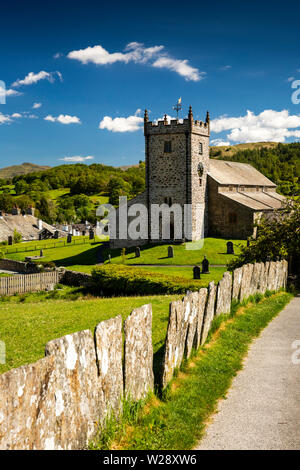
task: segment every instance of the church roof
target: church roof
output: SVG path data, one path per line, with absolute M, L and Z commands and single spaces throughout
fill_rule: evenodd
M 275 192 L 268 193 L 262 192 L 236 192 L 220 191 L 219 195 L 236 202 L 242 205 L 252 209 L 261 211 L 268 210 L 280 209 L 282 207 L 282 203 L 285 197 Z
M 227 185 L 243 185 L 276 187 L 276 185 L 270 180 L 252 166 L 250 164 L 227 161 L 220 160 L 210 159 L 210 169 L 208 173 L 212 178 L 220 184 Z

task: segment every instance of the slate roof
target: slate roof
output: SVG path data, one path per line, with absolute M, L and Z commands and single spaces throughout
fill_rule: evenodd
M 225 185 L 240 185 L 259 186 L 276 187 L 276 185 L 270 180 L 252 166 L 250 164 L 227 161 L 220 160 L 210 159 L 210 168 L 208 173 L 214 180 L 220 184 Z
M 220 191 L 219 194 L 221 196 L 236 202 L 251 209 L 256 210 L 263 211 L 280 209 L 282 205 L 282 201 L 285 200 L 285 197 L 280 195 L 275 192 L 268 193 L 262 192 L 238 192 Z
M 8 236 L 13 235 L 15 229 L 22 235 L 23 239 L 27 240 L 34 239 L 38 239 L 40 231 L 38 228 L 38 219 L 30 215 L 22 216 L 23 215 L 2 214 L 2 216 L 0 219 L 0 241 L 7 240 Z M 52 233 L 54 233 L 56 229 L 52 226 L 48 224 L 43 221 L 42 227 Z M 66 236 L 66 234 L 60 231 L 60 236 Z

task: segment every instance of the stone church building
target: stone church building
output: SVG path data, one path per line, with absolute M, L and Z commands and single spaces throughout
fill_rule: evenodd
M 144 204 L 148 209 L 148 233 L 151 233 L 151 220 L 150 209 L 153 204 L 165 204 L 169 206 L 177 204 L 183 207 L 188 204 L 191 209 L 189 217 L 190 229 L 188 240 L 197 240 L 209 236 L 236 239 L 245 239 L 249 236 L 255 235 L 253 226 L 256 219 L 281 207 L 282 202 L 285 198 L 276 192 L 276 185 L 249 164 L 218 160 L 209 158 L 210 118 L 208 112 L 205 122 L 194 120 L 191 106 L 187 119 L 168 121 L 166 115 L 163 121 L 155 123 L 149 121 L 147 110 L 145 111 L 144 120 L 146 175 L 146 191 L 137 197 L 128 202 L 128 208 L 134 204 Z M 170 242 L 174 240 L 174 234 L 171 227 L 169 238 L 165 240 L 160 233 L 159 240 L 153 240 L 149 237 L 143 240 L 117 239 L 111 241 L 111 247 L 132 246 L 149 242 Z M 175 222 L 171 220 L 171 226 Z

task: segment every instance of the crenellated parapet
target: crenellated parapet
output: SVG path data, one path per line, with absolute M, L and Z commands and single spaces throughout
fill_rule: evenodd
M 167 119 L 167 115 L 165 115 L 163 120 L 155 121 L 149 121 L 148 113 L 145 109 L 144 122 L 144 131 L 145 135 L 157 134 L 185 133 L 189 132 L 201 135 L 208 136 L 210 135 L 210 123 L 209 112 L 207 112 L 206 121 L 194 120 L 193 117 L 192 109 L 190 106 L 188 118 L 184 119 L 176 119 L 169 121 Z

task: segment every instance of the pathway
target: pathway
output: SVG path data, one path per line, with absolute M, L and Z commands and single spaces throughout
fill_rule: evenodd
M 273 450 L 280 449 L 300 450 L 300 295 L 291 301 L 279 315 L 266 328 L 251 346 L 242 371 L 235 378 L 226 400 L 222 400 L 219 405 L 219 412 L 213 416 L 213 421 L 208 426 L 206 435 L 197 448 L 198 450 L 267 449 Z M 299 364 L 293 364 L 291 355 L 297 351 L 291 347 L 295 340 L 299 340 L 298 351 Z

